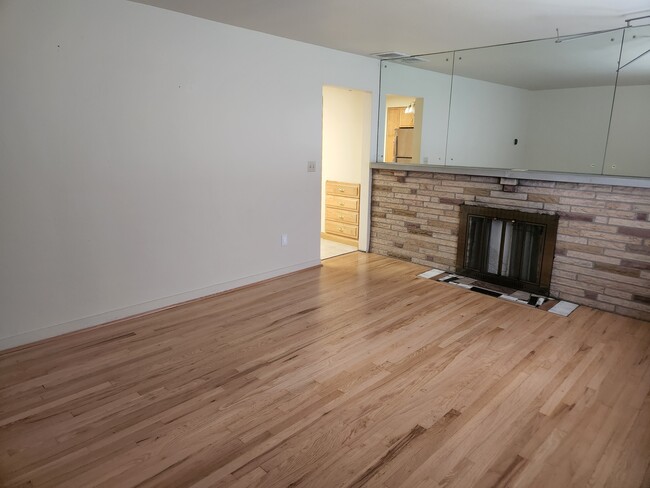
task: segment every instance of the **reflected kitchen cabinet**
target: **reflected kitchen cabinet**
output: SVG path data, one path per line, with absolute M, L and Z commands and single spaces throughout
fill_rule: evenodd
M 415 124 L 415 110 L 413 109 L 409 112 L 410 107 L 398 107 L 399 121 L 399 128 L 413 128 Z

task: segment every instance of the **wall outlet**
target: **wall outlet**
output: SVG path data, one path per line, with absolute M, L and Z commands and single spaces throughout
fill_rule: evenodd
M 308 167 L 307 171 L 310 172 L 316 172 L 316 162 L 314 161 L 308 161 Z
M 429 158 L 425 156 L 423 159 L 423 163 L 427 163 L 429 162 Z
M 281 234 L 281 246 L 283 247 L 288 246 L 288 234 Z

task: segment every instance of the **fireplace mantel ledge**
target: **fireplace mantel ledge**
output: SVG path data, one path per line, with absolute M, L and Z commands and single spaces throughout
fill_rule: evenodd
M 407 171 L 430 172 L 496 177 L 518 179 L 565 182 L 610 185 L 644 188 L 650 188 L 650 178 L 628 177 L 604 175 L 569 173 L 509 169 L 450 166 L 443 166 L 427 164 L 412 164 L 376 162 L 370 164 L 371 169 L 382 169 L 398 171 Z

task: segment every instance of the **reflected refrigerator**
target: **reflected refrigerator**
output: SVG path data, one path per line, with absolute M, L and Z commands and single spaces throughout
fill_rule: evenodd
M 395 162 L 412 163 L 413 143 L 413 135 L 414 131 L 413 128 L 399 128 L 395 129 L 394 160 Z

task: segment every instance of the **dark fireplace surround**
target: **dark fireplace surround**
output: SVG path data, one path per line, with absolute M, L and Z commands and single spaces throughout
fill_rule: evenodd
M 559 216 L 554 214 L 543 214 L 462 204 L 460 208 L 460 224 L 456 263 L 457 273 L 499 285 L 540 294 L 548 294 L 550 290 Z

